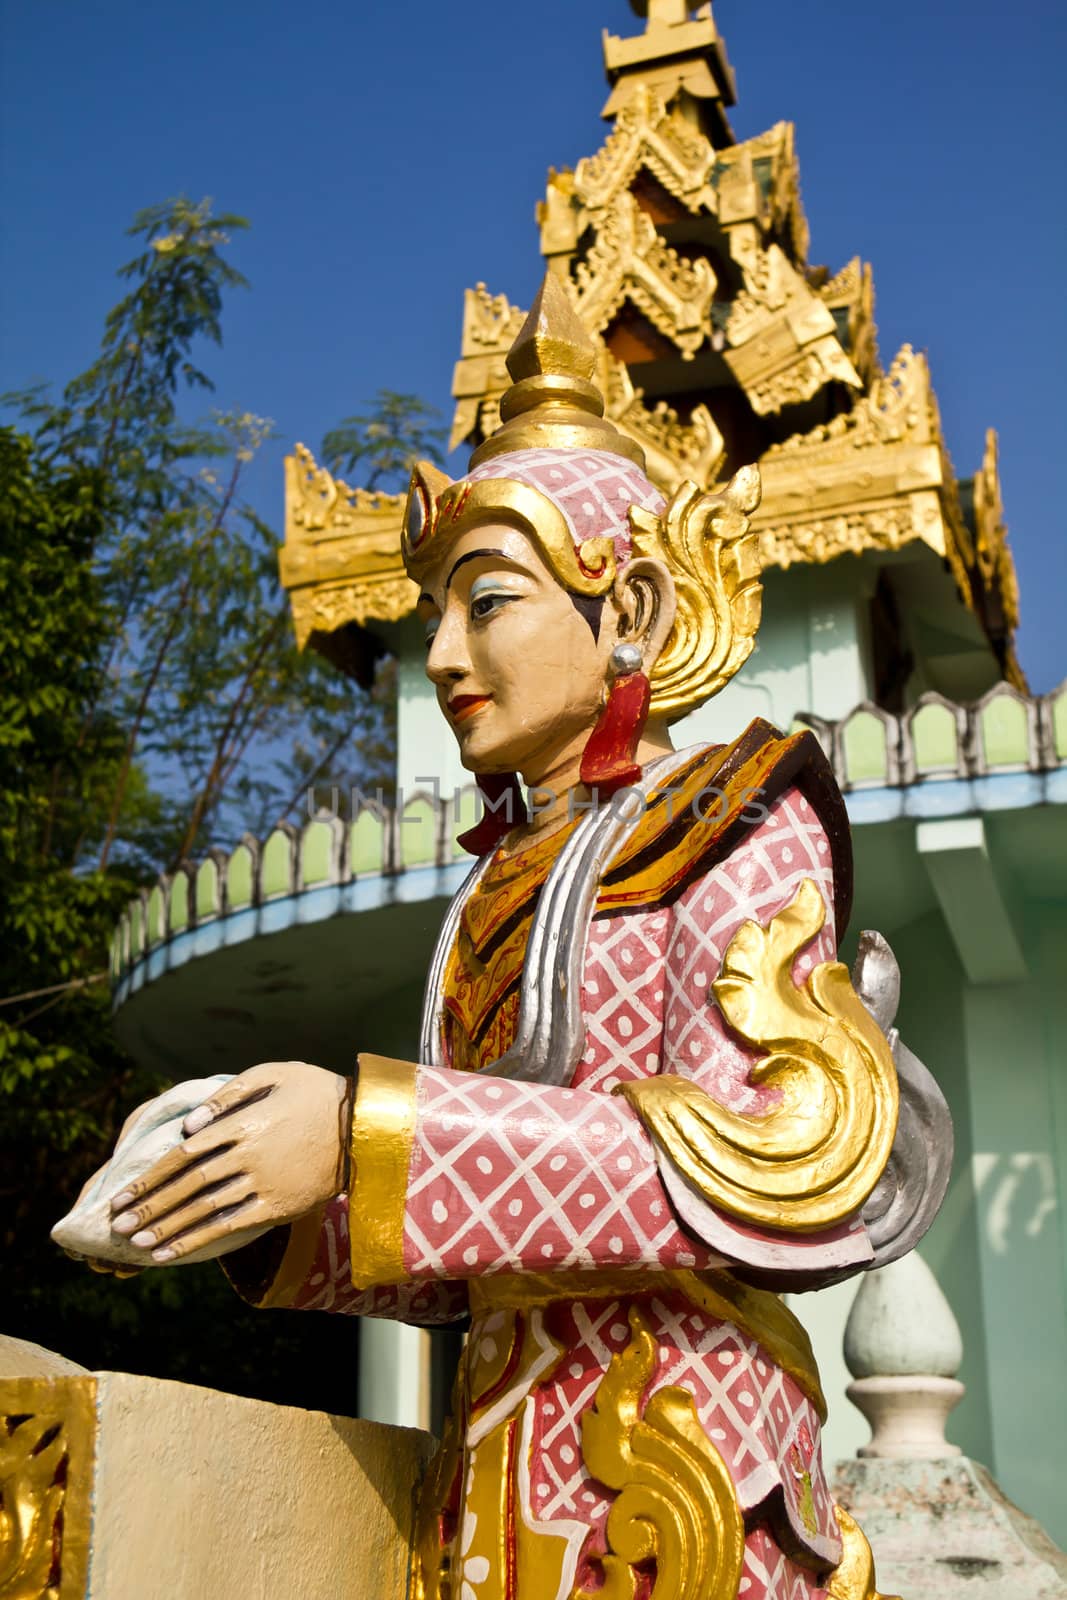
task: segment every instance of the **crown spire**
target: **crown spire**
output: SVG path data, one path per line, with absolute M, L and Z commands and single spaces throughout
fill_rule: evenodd
M 696 7 L 688 0 L 631 0 L 632 9 L 645 20 L 645 33 L 626 38 L 603 34 L 605 66 L 612 91 L 601 115 L 613 119 L 632 96 L 639 82 L 653 86 L 668 103 L 677 98 L 717 149 L 735 143 L 726 112 L 736 101 L 736 86 L 724 42 L 715 25 L 710 0 Z
M 471 467 L 506 451 L 535 448 L 594 449 L 625 457 L 645 469 L 643 450 L 606 419 L 604 399 L 593 379 L 598 359 L 597 348 L 578 315 L 563 278 L 550 269 L 546 274 L 525 321 L 505 360 L 513 383 L 500 402 L 501 426 L 472 454 Z

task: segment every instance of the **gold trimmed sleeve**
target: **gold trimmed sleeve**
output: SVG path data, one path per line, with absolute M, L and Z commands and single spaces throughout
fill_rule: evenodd
M 361 1053 L 352 1125 L 349 1224 L 353 1282 L 360 1289 L 398 1283 L 408 1279 L 403 1257 L 404 1222 L 409 1172 L 415 1131 L 417 1069 L 413 1064 Z
M 268 1234 L 237 1251 L 220 1259 L 220 1265 L 227 1279 L 240 1297 L 256 1308 L 289 1308 L 311 1269 L 323 1223 L 325 1207 L 317 1207 L 312 1211 L 292 1224 L 272 1229 Z

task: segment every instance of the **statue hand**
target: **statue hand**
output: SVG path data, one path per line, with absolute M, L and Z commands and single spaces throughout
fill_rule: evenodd
M 63 1252 L 70 1260 L 83 1264 L 95 1273 L 125 1279 L 138 1276 L 144 1268 L 117 1263 L 64 1248 Z M 84 1197 L 96 1184 L 109 1165 L 109 1161 L 94 1171 L 82 1186 L 70 1210 L 76 1209 Z M 138 1105 L 126 1118 L 115 1142 L 116 1147 L 124 1138 L 128 1130 L 153 1101 L 149 1100 Z
M 239 1231 L 291 1222 L 334 1196 L 345 1185 L 350 1081 L 303 1062 L 262 1063 L 238 1075 L 184 1119 L 185 1140 L 112 1201 L 113 1228 L 160 1263 L 170 1262 Z

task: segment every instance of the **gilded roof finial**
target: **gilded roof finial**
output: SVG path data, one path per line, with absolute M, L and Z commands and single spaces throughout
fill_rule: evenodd
M 647 18 L 650 29 L 658 23 L 665 25 L 679 25 L 687 21 L 690 13 L 694 8 L 695 0 L 630 0 L 631 6 L 638 16 Z
M 632 10 L 646 21 L 643 34 L 622 38 L 604 32 L 605 67 L 613 90 L 601 114 L 610 119 L 616 117 L 642 84 L 650 85 L 669 105 L 681 96 L 681 101 L 717 150 L 735 143 L 725 110 L 736 102 L 736 86 L 723 40 L 715 24 L 710 0 L 698 5 L 694 0 L 631 0 Z
M 581 321 L 564 278 L 549 269 L 505 362 L 513 383 L 500 402 L 501 427 L 476 448 L 471 460 L 471 467 L 504 452 L 534 448 L 595 449 L 620 455 L 637 463 L 644 470 L 644 455 L 637 443 L 620 433 L 604 415 L 604 398 L 593 380 L 598 358 L 596 346 Z

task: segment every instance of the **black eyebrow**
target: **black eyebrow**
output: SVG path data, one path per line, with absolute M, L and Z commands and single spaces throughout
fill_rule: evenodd
M 479 558 L 493 557 L 511 561 L 510 557 L 502 550 L 494 548 L 483 548 L 466 553 L 457 560 L 451 570 L 445 584 L 445 591 L 447 592 L 456 573 L 464 564 Z

